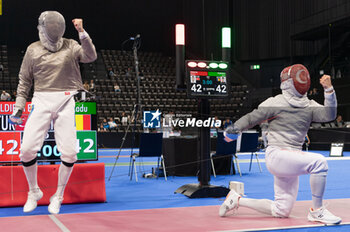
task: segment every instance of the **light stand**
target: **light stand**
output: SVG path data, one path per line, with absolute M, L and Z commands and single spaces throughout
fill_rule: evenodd
M 136 134 L 137 122 L 139 114 L 142 113 L 141 97 L 140 84 L 139 65 L 137 50 L 140 46 L 140 35 L 138 35 L 134 38 L 133 49 L 134 63 L 135 67 L 137 86 L 137 92 L 136 103 L 134 107 L 134 116 L 133 121 L 134 119 L 134 125 L 132 131 L 132 140 L 130 157 L 130 161 L 131 163 L 131 158 L 133 154 L 133 149 L 135 144 L 136 138 Z M 130 171 L 129 170 L 130 180 L 132 179 L 132 173 L 133 165 Z
M 133 113 L 132 111 L 131 121 L 128 121 L 127 127 L 123 139 L 122 137 L 122 142 L 117 156 L 116 157 L 115 162 L 108 180 L 110 180 L 113 174 L 116 164 L 118 160 L 129 130 L 131 122 L 135 122 L 134 123 L 132 130 L 132 140 L 130 158 L 130 164 L 131 162 L 131 158 L 133 153 L 133 149 L 135 144 L 136 138 L 136 131 L 139 112 L 142 112 L 141 100 L 140 87 L 139 64 L 137 52 L 141 44 L 140 39 L 140 35 L 135 36 L 137 37 L 132 37 L 129 39 L 123 42 L 122 47 L 127 42 L 131 40 L 133 40 L 134 41 L 132 49 L 133 49 L 134 62 L 136 75 L 137 89 L 136 103 L 134 104 Z M 130 180 L 132 177 L 132 172 L 133 170 L 129 168 L 129 172 Z

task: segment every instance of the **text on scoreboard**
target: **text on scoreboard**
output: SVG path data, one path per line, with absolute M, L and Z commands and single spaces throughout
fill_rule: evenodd
M 97 127 L 96 102 L 77 102 L 75 108 L 75 121 L 77 132 L 77 152 L 78 160 L 83 161 L 94 160 L 98 160 L 97 141 Z M 31 103 L 27 103 L 22 117 L 23 121 L 23 125 L 13 125 L 8 122 L 8 118 L 12 113 L 15 102 L 0 102 L 0 162 L 20 161 L 19 156 L 21 143 L 23 136 L 23 131 L 31 109 Z M 57 148 L 54 136 L 54 126 L 52 121 L 49 129 L 42 147 L 38 152 L 38 160 L 43 161 L 58 161 L 61 154 Z

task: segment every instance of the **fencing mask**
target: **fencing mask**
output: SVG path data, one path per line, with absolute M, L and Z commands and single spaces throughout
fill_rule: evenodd
M 39 37 L 42 44 L 45 48 L 52 52 L 56 52 L 61 49 L 62 45 L 63 45 L 63 41 L 62 37 L 65 31 L 65 20 L 64 18 L 59 12 L 55 11 L 44 11 L 46 12 L 42 12 L 39 18 L 38 23 Z
M 285 99 L 294 107 L 306 107 L 310 104 L 306 94 L 310 87 L 311 82 L 309 73 L 306 67 L 300 64 L 296 64 L 291 66 L 284 68 L 280 75 L 281 81 L 281 87 L 282 93 Z
M 299 97 L 307 93 L 308 89 L 309 91 L 311 81 L 310 80 L 310 76 L 308 71 L 306 67 L 300 64 L 297 64 L 290 66 L 283 69 L 280 76 L 281 80 L 281 84 L 286 81 L 290 80 L 291 79 L 293 83 L 294 88 L 300 95 Z

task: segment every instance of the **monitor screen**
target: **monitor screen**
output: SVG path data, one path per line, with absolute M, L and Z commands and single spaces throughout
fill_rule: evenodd
M 187 92 L 189 97 L 206 98 L 224 98 L 229 96 L 229 92 L 228 88 L 229 84 L 228 75 L 228 67 L 227 63 L 222 62 L 208 61 L 186 61 Z

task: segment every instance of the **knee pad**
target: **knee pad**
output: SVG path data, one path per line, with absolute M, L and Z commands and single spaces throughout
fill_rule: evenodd
M 311 175 L 323 176 L 327 176 L 328 172 L 326 171 L 322 171 L 317 173 L 312 173 Z
M 322 173 L 326 175 L 327 175 L 328 168 L 328 164 L 326 158 L 322 156 L 318 159 L 316 161 L 314 165 L 314 167 L 311 173 L 311 174 L 315 174 Z
M 61 160 L 62 164 L 66 166 L 67 167 L 73 167 L 74 163 L 69 163 L 62 160 L 62 162 Z
M 20 155 L 19 156 L 22 162 L 24 163 L 28 163 L 32 161 L 37 158 L 37 152 L 39 149 L 35 151 L 33 148 L 25 148 L 21 147 L 20 151 Z
M 271 213 L 272 211 L 272 216 L 281 218 L 285 218 L 289 217 L 290 213 L 291 213 L 292 209 L 293 206 L 290 207 L 286 205 L 279 205 L 279 204 L 275 202 L 275 203 L 272 207 Z
M 23 162 L 22 160 L 22 163 L 24 167 L 28 167 L 33 165 L 36 164 L 37 160 L 37 158 L 34 158 L 34 159 L 28 162 Z
M 64 161 L 66 163 L 75 163 L 77 160 L 77 155 L 76 153 L 70 154 L 69 155 L 66 153 L 62 153 L 61 157 L 60 158 L 62 162 Z
M 283 199 L 275 200 L 272 205 L 271 207 L 272 209 L 272 215 L 275 217 L 279 217 L 284 218 L 289 217 L 290 214 L 293 208 L 296 198 L 293 197 L 289 195 L 286 195 Z

